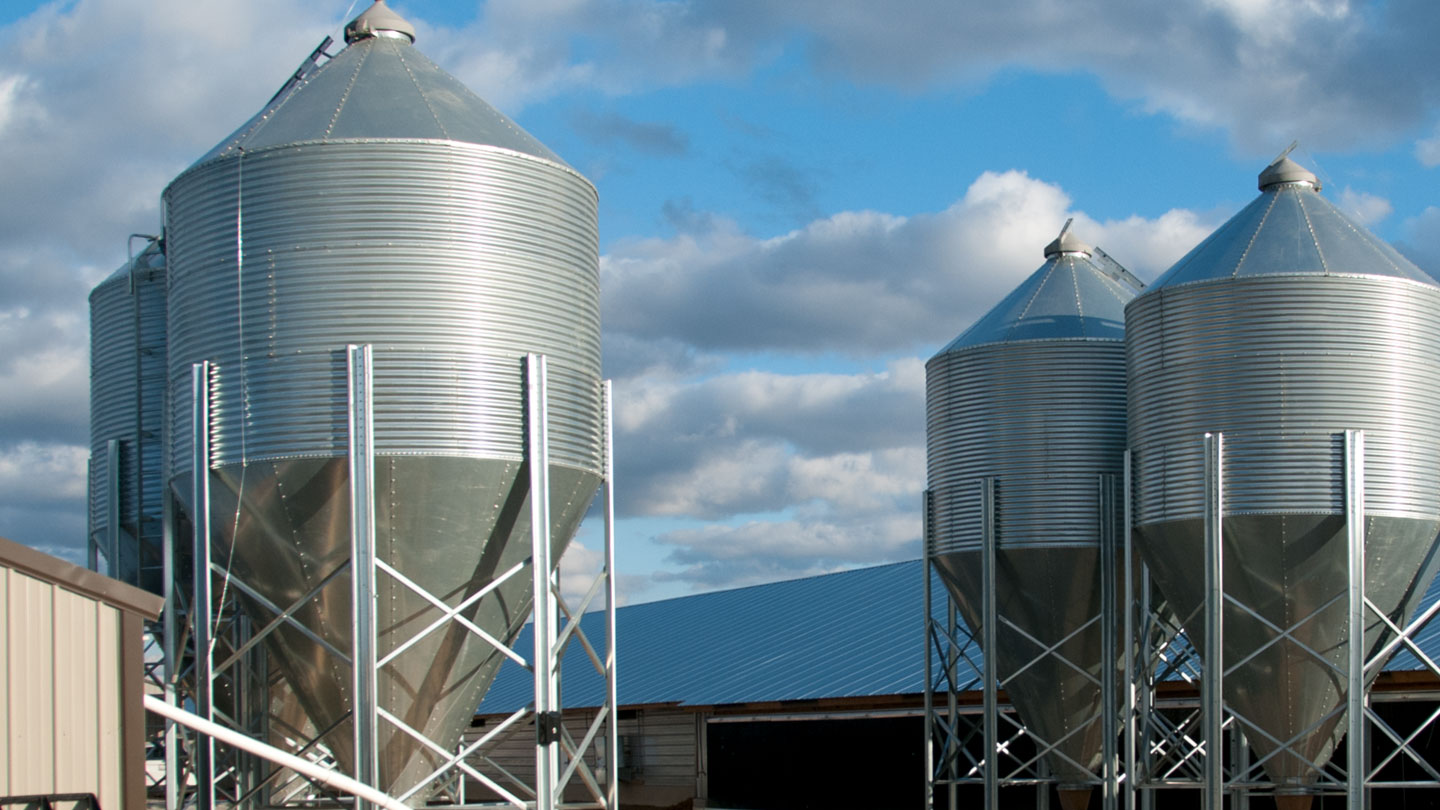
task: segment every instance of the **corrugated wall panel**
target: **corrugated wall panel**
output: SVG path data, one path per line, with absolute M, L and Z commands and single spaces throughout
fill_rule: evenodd
M 5 616 L 0 616 L 0 738 L 7 741 L 8 746 L 13 739 L 10 724 L 10 681 L 8 673 L 11 659 L 11 647 L 8 629 L 10 612 L 9 595 L 11 571 L 0 565 L 0 605 L 6 608 Z M 12 795 L 8 753 L 0 752 L 0 795 Z
M 53 595 L 53 625 L 56 642 L 53 648 L 53 693 L 55 790 L 69 792 L 97 784 L 98 702 L 95 686 L 98 676 L 98 664 L 95 659 L 97 627 L 96 602 L 56 588 Z
M 122 612 L 108 605 L 96 603 L 97 629 L 94 661 L 101 662 L 94 687 L 96 692 L 97 718 L 122 718 L 123 704 L 121 661 Z M 125 730 L 121 722 L 101 722 L 96 729 L 97 782 L 103 807 L 121 806 L 124 786 L 124 756 Z M 116 662 L 114 666 L 105 666 L 105 662 Z
M 0 721 L 4 743 L 0 750 L 0 795 L 94 792 L 104 808 L 123 807 L 123 757 L 121 643 L 121 610 L 0 565 Z
M 6 609 L 10 647 L 8 666 L 10 692 L 6 697 L 10 704 L 11 725 L 9 743 L 10 790 L 14 795 L 50 792 L 54 777 L 53 748 L 53 665 L 53 586 L 27 576 L 12 573 Z

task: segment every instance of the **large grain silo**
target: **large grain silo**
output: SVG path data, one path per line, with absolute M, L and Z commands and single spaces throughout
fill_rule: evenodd
M 165 257 L 160 242 L 153 241 L 92 290 L 90 297 L 91 321 L 91 459 L 89 479 L 90 543 L 109 557 L 110 576 L 159 595 L 163 590 L 163 466 L 162 431 L 166 385 L 166 292 Z
M 266 648 L 344 771 L 354 772 L 351 667 L 336 651 L 351 650 L 350 511 L 347 410 L 347 344 L 373 346 L 375 545 L 378 559 L 450 606 L 481 595 L 461 616 L 498 640 L 511 640 L 530 615 L 531 579 L 520 575 L 486 589 L 530 556 L 530 519 L 522 358 L 529 352 L 548 357 L 551 541 L 557 559 L 595 495 L 602 471 L 596 190 L 586 179 L 414 48 L 414 29 L 379 2 L 346 27 L 347 47 L 306 75 L 173 181 L 164 194 L 170 279 L 170 484 L 187 515 L 203 514 L 192 501 L 192 364 L 208 362 L 210 521 L 217 565 L 254 591 L 242 599 L 262 626 L 274 614 L 261 605 L 292 606 L 303 629 L 286 624 L 265 638 Z M 378 671 L 378 707 L 447 750 L 453 749 L 503 656 L 465 626 L 455 624 L 423 636 Z M 444 614 L 432 603 L 391 576 L 378 577 L 377 653 L 382 660 Z M 399 795 L 423 781 L 443 758 L 389 721 L 379 723 L 379 787 Z
M 1117 496 L 1102 509 L 1102 477 L 1116 488 L 1122 472 L 1126 437 L 1123 308 L 1143 285 L 1106 255 L 1080 242 L 1068 229 L 1045 249 L 1045 264 L 927 364 L 928 553 L 969 627 L 978 637 L 985 631 L 986 598 L 994 605 L 993 647 L 984 650 L 1025 726 L 1054 750 L 1046 756 L 1067 809 L 1082 808 L 1088 803 L 1103 749 L 1102 684 L 1120 668 L 1115 644 L 1103 645 L 1102 592 L 1117 572 L 1101 565 L 1106 543 L 1114 550 L 1120 508 Z M 993 543 L 994 571 L 986 583 L 985 543 Z M 986 767 L 996 768 L 990 751 Z
M 1260 174 L 1261 195 L 1177 263 L 1126 308 L 1130 442 L 1134 454 L 1136 538 L 1154 577 L 1200 650 L 1206 648 L 1205 624 L 1196 612 L 1206 603 L 1206 433 L 1220 436 L 1224 452 L 1209 489 L 1222 533 L 1223 662 L 1204 661 L 1212 675 L 1224 670 L 1223 696 L 1263 763 L 1282 807 L 1305 807 L 1311 800 L 1310 788 L 1342 734 L 1349 650 L 1345 431 L 1363 431 L 1364 596 L 1402 627 L 1435 573 L 1435 540 L 1440 529 L 1440 289 L 1433 279 L 1321 197 L 1316 176 L 1284 157 Z M 1364 651 L 1367 660 L 1390 635 L 1372 613 L 1365 616 Z

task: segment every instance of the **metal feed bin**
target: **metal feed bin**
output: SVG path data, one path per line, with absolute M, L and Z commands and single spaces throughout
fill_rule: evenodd
M 1143 285 L 1102 252 L 1082 243 L 1067 229 L 1045 249 L 1045 264 L 927 364 L 928 473 L 926 553 L 986 656 L 986 799 L 995 807 L 1003 729 L 997 729 L 994 689 L 1003 687 L 1053 775 L 1066 809 L 1086 807 L 1106 750 L 1115 738 L 1115 716 L 1101 711 L 1107 687 L 1113 695 L 1121 661 L 1113 635 L 1120 483 L 1125 447 L 1125 365 L 1123 308 Z
M 381 718 L 373 740 L 379 787 L 402 797 L 418 789 L 447 759 L 405 728 L 452 752 L 505 654 L 471 629 L 508 643 L 530 617 L 534 581 L 528 572 L 534 471 L 527 463 L 527 440 L 538 418 L 548 426 L 550 555 L 557 561 L 595 495 L 603 474 L 596 191 L 589 181 L 413 48 L 414 29 L 379 2 L 347 27 L 347 47 L 278 93 L 261 112 L 175 179 L 164 193 L 169 264 L 170 487 L 189 520 L 208 523 L 215 560 L 260 628 L 287 605 L 296 608 L 263 643 L 343 772 L 366 774 L 369 754 L 357 758 L 352 708 L 378 706 Z M 356 640 L 350 560 L 356 501 L 352 496 L 355 389 L 362 386 L 372 421 L 374 559 L 387 572 L 375 584 L 376 696 L 357 700 L 348 652 Z M 548 360 L 548 420 L 527 411 L 525 355 Z M 457 608 L 463 623 L 432 633 L 427 628 Z M 203 443 L 205 481 L 191 475 L 193 452 Z M 346 352 L 349 345 L 370 345 L 374 361 Z
M 103 553 L 111 577 L 156 594 L 163 593 L 163 461 L 162 438 L 166 376 L 166 273 L 164 252 L 159 241 L 153 241 L 92 290 L 90 295 L 91 333 L 90 467 L 88 491 L 91 569 L 100 570 L 98 559 Z
M 1205 659 L 1207 684 L 1224 683 L 1205 700 L 1216 747 L 1222 706 L 1240 721 L 1283 808 L 1308 807 L 1320 772 L 1348 727 L 1341 708 L 1359 706 L 1360 694 L 1345 685 L 1393 636 L 1375 612 L 1403 627 L 1435 573 L 1440 517 L 1440 329 L 1440 289 L 1433 279 L 1321 197 L 1315 176 L 1283 156 L 1260 175 L 1261 195 L 1164 274 L 1126 308 L 1130 439 L 1135 469 L 1134 520 L 1137 543 L 1155 579 Z M 1351 649 L 1349 622 L 1364 623 L 1364 649 Z M 1220 759 L 1212 757 L 1205 782 L 1218 796 Z M 1376 609 L 1350 618 L 1360 592 Z M 1351 561 L 1346 549 L 1363 542 L 1363 559 Z M 1207 637 L 1211 626 L 1223 629 L 1223 638 Z

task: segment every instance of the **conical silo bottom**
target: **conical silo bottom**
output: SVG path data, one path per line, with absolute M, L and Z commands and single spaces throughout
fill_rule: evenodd
M 1304 793 L 1332 755 L 1345 730 L 1343 711 L 1331 715 L 1345 701 L 1348 646 L 1347 534 L 1345 518 L 1339 515 L 1284 514 L 1234 516 L 1223 519 L 1223 574 L 1226 593 L 1262 617 L 1263 621 L 1227 601 L 1223 615 L 1223 655 L 1229 670 L 1222 684 L 1227 707 L 1244 717 L 1246 736 L 1267 774 L 1285 801 L 1307 803 L 1312 797 Z M 1403 628 L 1435 575 L 1440 521 L 1374 516 L 1366 518 L 1366 597 Z M 1198 619 L 1204 596 L 1203 520 L 1186 520 L 1153 524 L 1137 528 L 1138 540 L 1155 582 L 1181 616 L 1195 616 L 1185 628 L 1197 649 L 1204 650 L 1205 629 Z M 1368 658 L 1395 636 L 1373 613 L 1367 612 L 1364 641 Z M 1284 638 L 1266 623 L 1290 630 Z
M 1035 735 L 1057 749 L 1045 758 L 1059 785 L 1090 783 L 1101 762 L 1103 745 L 1102 692 L 1099 684 L 1104 666 L 1119 668 L 1118 652 L 1107 659 L 1103 652 L 1101 623 L 1093 620 L 1100 612 L 1099 549 L 1090 545 L 1060 548 L 999 548 L 996 553 L 996 598 L 998 615 L 1020 627 L 1020 631 L 1001 622 L 996 631 L 997 649 L 983 652 L 994 657 L 999 678 L 1023 724 Z M 981 551 L 943 553 L 934 561 L 968 626 L 978 638 L 982 632 L 983 588 Z M 1056 653 L 1035 659 L 1053 645 Z
M 1062 810 L 1087 810 L 1090 804 L 1094 788 L 1060 788 L 1057 793 Z
M 353 727 L 350 720 L 352 671 L 347 659 L 351 648 L 350 505 L 346 458 L 261 461 L 216 470 L 212 484 L 212 520 L 218 549 L 234 548 L 232 558 L 217 550 L 215 561 L 280 608 L 315 593 L 292 614 L 309 632 L 285 624 L 265 639 L 267 651 L 343 771 L 354 773 Z M 376 555 L 443 604 L 454 608 L 530 557 L 528 472 L 520 460 L 381 455 L 375 462 Z M 378 706 L 447 751 L 453 751 L 505 656 L 461 624 L 452 621 L 424 637 L 381 668 L 377 680 Z M 438 606 L 381 571 L 377 576 L 377 658 L 384 658 L 445 615 Z M 435 751 L 383 718 L 378 723 L 379 787 L 398 796 L 423 781 L 444 762 Z M 511 643 L 528 617 L 533 593 L 528 565 L 460 614 L 498 640 Z M 551 465 L 552 554 L 559 559 L 600 485 L 595 473 Z M 256 624 L 263 627 L 275 615 L 254 599 L 244 600 Z

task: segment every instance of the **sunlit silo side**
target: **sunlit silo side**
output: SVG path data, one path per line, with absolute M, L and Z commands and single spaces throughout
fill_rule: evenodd
M 166 385 L 166 293 L 165 258 L 159 242 L 153 242 L 93 289 L 90 296 L 91 320 L 91 459 L 89 481 L 89 522 L 92 542 L 104 551 L 114 541 L 116 558 L 109 563 L 112 577 L 158 594 L 163 592 L 162 526 L 163 486 L 162 431 Z
M 1063 753 L 1048 758 L 1067 807 L 1085 807 L 1102 750 L 1100 671 L 1118 662 L 1102 652 L 1100 623 L 1090 621 L 1100 612 L 1102 519 L 1099 482 L 1102 475 L 1121 476 L 1126 439 L 1123 310 L 1142 284 L 1101 252 L 1081 243 L 1068 229 L 1045 249 L 1046 262 L 1000 303 L 927 363 L 927 439 L 931 556 L 967 623 L 978 634 L 982 618 L 982 480 L 993 477 L 996 550 L 996 600 L 1001 612 L 1023 629 L 997 626 L 995 655 L 999 676 L 1024 724 Z M 1051 655 L 1031 664 L 1043 650 L 1037 640 L 1089 674 L 1090 678 Z
M 597 197 L 588 180 L 414 49 L 409 25 L 379 2 L 347 28 L 348 45 L 173 181 L 164 194 L 170 263 L 171 484 L 178 498 L 189 499 L 191 363 L 212 361 L 212 528 L 220 559 L 277 605 L 291 605 L 348 560 L 350 551 L 345 347 L 373 344 L 377 556 L 455 606 L 529 555 L 529 511 L 523 455 L 522 356 L 533 351 L 549 358 L 552 539 L 557 559 L 595 494 L 601 473 Z M 503 656 L 454 624 L 411 647 L 380 671 L 379 707 L 452 749 Z M 301 632 L 286 627 L 267 638 L 268 649 L 317 728 L 339 727 L 324 739 L 346 771 L 352 768 L 349 666 Z M 378 600 L 380 657 L 441 615 L 432 605 L 382 575 Z M 380 787 L 399 794 L 434 770 L 436 754 L 381 722 Z M 522 574 L 485 596 L 464 615 L 493 636 L 510 640 L 529 616 L 530 578 Z M 314 633 L 343 651 L 350 646 L 350 576 L 332 579 L 296 616 Z
M 1224 619 L 1225 702 L 1256 725 L 1245 732 L 1261 757 L 1278 750 L 1273 740 L 1294 740 L 1301 757 L 1284 751 L 1264 763 L 1284 806 L 1305 806 L 1315 770 L 1301 759 L 1325 764 L 1344 729 L 1340 715 L 1325 716 L 1342 704 L 1347 653 L 1343 430 L 1365 430 L 1366 596 L 1402 626 L 1433 577 L 1440 516 L 1440 326 L 1440 289 L 1429 276 L 1325 200 L 1313 175 L 1285 157 L 1260 174 L 1261 195 L 1176 264 L 1126 309 L 1130 402 L 1129 431 L 1136 477 L 1134 503 L 1137 540 L 1157 583 L 1179 615 L 1190 615 L 1203 601 L 1204 433 L 1224 433 L 1223 545 L 1225 589 L 1265 617 L 1263 622 L 1227 602 Z M 1388 637 L 1371 618 L 1364 640 L 1369 653 Z M 1192 621 L 1186 629 L 1203 649 L 1204 627 Z M 1296 630 L 1279 641 L 1267 623 Z

